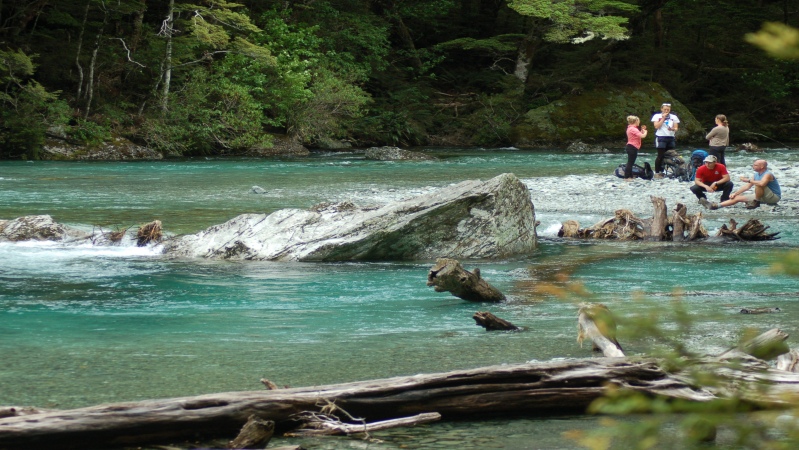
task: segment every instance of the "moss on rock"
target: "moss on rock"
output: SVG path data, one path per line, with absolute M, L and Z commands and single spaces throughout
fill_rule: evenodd
M 609 87 L 567 96 L 544 106 L 528 111 L 524 116 L 512 129 L 511 139 L 515 147 L 533 147 L 551 145 L 562 145 L 576 140 L 613 144 L 618 143 L 618 147 L 623 147 L 626 141 L 625 131 L 627 115 L 636 115 L 641 119 L 641 123 L 648 126 L 649 130 L 653 129 L 650 119 L 653 113 L 659 110 L 661 104 L 665 102 L 671 103 L 673 112 L 680 118 L 681 124 L 677 136 L 678 140 L 685 142 L 699 142 L 704 140 L 705 131 L 700 123 L 686 107 L 674 98 L 661 86 L 655 83 L 647 83 L 625 88 Z

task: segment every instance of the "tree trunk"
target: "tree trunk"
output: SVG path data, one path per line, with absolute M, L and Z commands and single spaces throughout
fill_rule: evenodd
M 251 415 L 237 437 L 228 444 L 227 448 L 232 449 L 236 449 L 265 448 L 273 436 L 275 425 L 275 421 L 266 421 L 261 419 L 255 415 Z
M 81 26 L 79 36 L 78 36 L 75 62 L 78 73 L 78 83 L 76 97 L 76 104 L 79 102 L 83 94 L 83 87 L 84 75 L 83 68 L 80 62 L 80 57 L 82 49 L 83 37 L 88 18 L 88 14 L 90 9 L 90 1 L 87 1 Z
M 439 258 L 429 272 L 427 286 L 433 286 L 436 292 L 449 292 L 461 299 L 478 302 L 498 302 L 504 300 L 505 296 L 497 289 L 481 278 L 480 270 L 476 267 L 473 272 L 466 271 L 457 260 L 446 258 Z
M 174 0 L 169 0 L 168 13 L 163 25 L 162 32 L 165 36 L 166 40 L 166 45 L 165 54 L 162 66 L 162 78 L 163 84 L 162 89 L 161 108 L 164 115 L 168 110 L 172 68 L 173 34 L 174 6 Z
M 109 16 L 107 7 L 103 7 L 103 21 L 96 36 L 89 68 L 88 81 L 86 93 L 87 98 L 84 115 L 85 120 L 89 118 L 94 92 L 94 82 L 97 57 L 105 27 L 108 21 Z
M 540 32 L 538 26 L 539 22 L 535 20 L 529 19 L 531 23 L 528 33 L 522 40 L 519 45 L 514 72 L 513 75 L 526 85 L 533 59 L 541 43 Z

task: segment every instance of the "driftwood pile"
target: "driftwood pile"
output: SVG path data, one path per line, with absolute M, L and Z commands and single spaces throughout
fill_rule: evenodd
M 624 209 L 617 210 L 614 216 L 603 220 L 587 228 L 581 228 L 577 221 L 569 220 L 562 223 L 558 236 L 568 238 L 669 241 L 682 242 L 708 238 L 708 233 L 702 222 L 702 211 L 692 215 L 687 215 L 687 207 L 681 203 L 677 204 L 669 217 L 664 197 L 650 196 L 654 209 L 653 217 L 645 219 L 638 218 L 631 211 Z M 756 219 L 751 219 L 740 228 L 736 228 L 737 224 L 734 220 L 730 220 L 730 227 L 722 226 L 717 236 L 744 241 L 757 241 L 778 239 L 776 233 L 765 233 L 768 227 L 763 225 Z
M 161 220 L 156 220 L 140 227 L 137 232 L 137 246 L 141 247 L 145 246 L 151 242 L 159 242 L 163 236 Z

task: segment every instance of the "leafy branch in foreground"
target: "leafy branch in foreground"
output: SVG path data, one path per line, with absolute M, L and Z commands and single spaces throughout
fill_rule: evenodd
M 744 330 L 737 347 L 717 356 L 700 355 L 686 346 L 687 338 L 699 328 L 696 318 L 691 316 L 680 292 L 676 292 L 668 307 L 648 301 L 639 293 L 634 295 L 636 312 L 624 317 L 613 317 L 619 325 L 621 341 L 644 342 L 653 347 L 655 351 L 646 350 L 659 357 L 663 368 L 699 389 L 716 393 L 718 398 L 707 402 L 700 402 L 669 399 L 621 388 L 608 382 L 606 395 L 592 403 L 588 412 L 612 416 L 602 418 L 595 430 L 572 430 L 564 435 L 583 447 L 595 450 L 624 447 L 640 449 L 661 448 L 698 448 L 714 441 L 735 447 L 781 449 L 796 448 L 799 443 L 799 408 L 792 406 L 798 403 L 780 392 L 773 383 L 776 371 L 763 361 L 785 352 L 787 348 L 775 350 L 782 342 L 771 342 L 759 351 L 751 351 L 751 343 L 757 339 L 755 330 Z M 568 281 L 559 286 L 549 285 L 549 293 L 563 299 L 584 302 L 594 296 L 580 283 Z M 769 273 L 799 276 L 799 250 L 784 253 L 771 267 Z M 780 396 L 782 407 L 767 399 Z M 747 352 L 763 359 L 747 357 Z

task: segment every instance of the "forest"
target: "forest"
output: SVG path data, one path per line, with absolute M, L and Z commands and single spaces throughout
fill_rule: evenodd
M 0 159 L 37 159 L 46 140 L 55 137 L 87 147 L 121 137 L 171 156 L 244 154 L 254 148 L 269 148 L 280 135 L 312 148 L 359 147 L 375 145 L 418 146 L 504 146 L 517 144 L 520 127 L 529 113 L 570 98 L 612 92 L 628 97 L 656 86 L 669 95 L 646 98 L 636 111 L 602 108 L 564 112 L 580 120 L 609 123 L 604 132 L 584 132 L 586 140 L 622 138 L 626 113 L 645 116 L 670 96 L 708 129 L 715 115 L 725 113 L 740 140 L 799 141 L 799 33 L 799 2 L 792 0 L 568 0 L 547 2 L 536 0 L 318 0 L 198 1 L 165 0 L 1 0 L 0 11 Z

